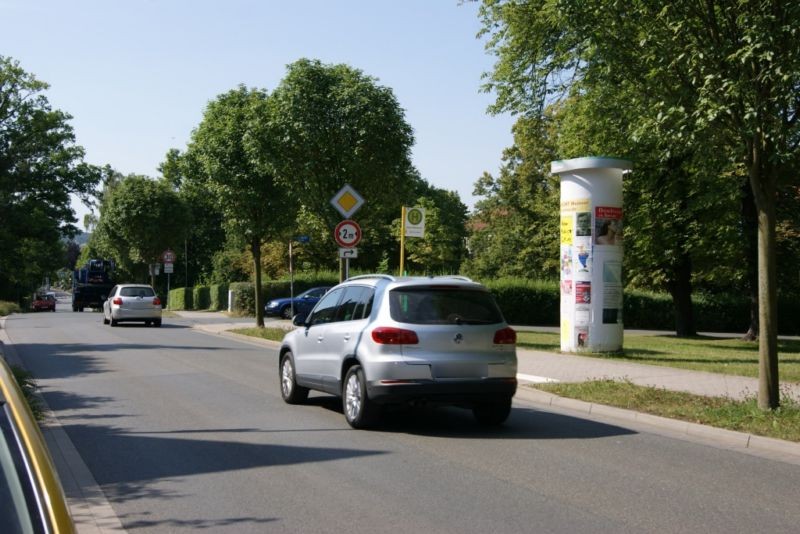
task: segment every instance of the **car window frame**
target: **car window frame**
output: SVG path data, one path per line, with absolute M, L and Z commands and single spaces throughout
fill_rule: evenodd
M 27 523 L 20 525 L 24 533 L 29 526 L 31 532 L 38 533 L 47 532 L 49 523 L 45 512 L 43 500 L 35 480 L 31 473 L 30 459 L 22 448 L 22 441 L 16 428 L 10 406 L 0 397 L 0 437 L 6 450 L 0 453 L 8 452 L 8 458 L 13 465 L 14 472 L 0 474 L 7 480 L 12 477 L 11 483 L 16 483 L 15 489 L 21 493 L 20 497 L 25 503 L 14 503 L 13 506 L 19 517 L 22 512 L 21 505 L 25 507 Z
M 345 321 L 360 320 L 367 316 L 364 312 L 368 306 L 369 302 L 374 295 L 374 289 L 368 286 L 356 285 L 347 286 L 339 304 L 336 315 L 336 321 Z M 355 294 L 355 298 L 351 316 L 345 316 L 348 299 L 351 294 Z
M 332 290 L 324 295 L 318 302 L 307 318 L 306 325 L 309 327 L 336 322 L 335 320 L 338 310 L 339 302 L 344 293 L 345 288 L 341 287 Z M 331 320 L 323 321 L 317 320 L 323 310 L 322 306 L 325 305 L 327 300 L 332 300 L 335 302 L 332 307 L 333 311 L 331 315 Z

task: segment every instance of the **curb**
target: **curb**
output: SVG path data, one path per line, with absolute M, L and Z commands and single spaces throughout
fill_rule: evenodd
M 687 438 L 717 447 L 749 452 L 800 465 L 800 443 L 792 442 L 668 418 L 631 410 L 578 400 L 559 396 L 530 387 L 523 387 L 517 389 L 517 397 L 536 404 L 578 412 L 584 415 L 640 424 L 661 429 L 679 437 Z

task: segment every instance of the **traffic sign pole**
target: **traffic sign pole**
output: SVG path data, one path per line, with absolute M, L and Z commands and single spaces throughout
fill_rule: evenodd
M 400 240 L 400 276 L 403 276 L 404 272 L 404 257 L 405 231 L 406 209 L 404 205 L 401 209 L 401 217 Z

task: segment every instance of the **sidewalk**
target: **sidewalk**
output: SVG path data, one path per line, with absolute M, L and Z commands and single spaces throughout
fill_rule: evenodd
M 637 385 L 654 387 L 706 396 L 725 397 L 738 400 L 757 395 L 758 389 L 758 379 L 724 374 L 687 370 L 670 367 L 633 363 L 611 359 L 535 351 L 522 348 L 517 349 L 520 380 L 531 382 L 580 382 L 598 379 L 626 379 Z M 800 402 L 800 384 L 783 382 L 780 389 Z

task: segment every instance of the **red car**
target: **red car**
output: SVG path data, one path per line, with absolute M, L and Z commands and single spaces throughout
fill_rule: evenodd
M 52 294 L 46 294 L 44 295 L 36 295 L 33 301 L 32 306 L 33 311 L 49 311 L 56 312 L 56 297 Z

